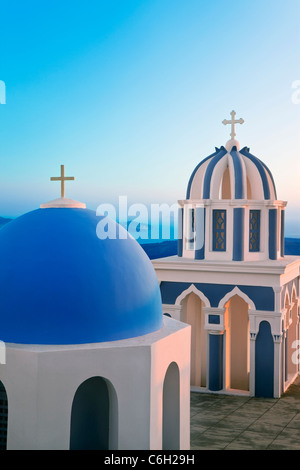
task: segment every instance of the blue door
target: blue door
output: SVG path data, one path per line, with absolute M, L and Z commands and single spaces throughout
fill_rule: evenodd
M 274 343 L 270 324 L 266 321 L 261 321 L 259 331 L 256 339 L 255 350 L 255 397 L 274 397 Z

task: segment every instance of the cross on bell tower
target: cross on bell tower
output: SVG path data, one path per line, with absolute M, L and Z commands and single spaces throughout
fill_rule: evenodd
M 61 176 L 59 177 L 51 177 L 50 180 L 53 181 L 61 181 L 61 198 L 64 198 L 65 196 L 65 181 L 68 181 L 75 180 L 75 177 L 67 177 L 65 176 L 65 172 L 64 165 L 61 165 Z
M 236 113 L 234 110 L 230 113 L 232 118 L 231 120 L 224 120 L 221 122 L 225 125 L 231 124 L 231 139 L 234 140 L 236 135 L 235 130 L 235 125 L 238 124 L 242 124 L 245 122 L 244 119 L 241 118 L 237 120 L 235 119 L 236 115 Z

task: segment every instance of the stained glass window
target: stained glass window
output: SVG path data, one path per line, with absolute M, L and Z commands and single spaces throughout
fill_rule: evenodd
M 252 252 L 256 252 L 260 251 L 260 210 L 250 210 L 249 231 L 249 251 Z
M 224 210 L 213 210 L 213 251 L 226 251 L 226 211 Z

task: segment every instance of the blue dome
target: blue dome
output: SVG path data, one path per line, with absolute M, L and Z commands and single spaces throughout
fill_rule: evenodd
M 0 232 L 0 258 L 1 262 L 0 281 L 0 339 L 6 342 L 28 344 L 77 344 L 110 341 L 140 336 L 158 330 L 162 325 L 162 308 L 159 284 L 151 262 L 139 244 L 131 237 L 124 239 L 99 239 L 96 234 L 96 228 L 101 218 L 92 211 L 86 209 L 51 208 L 32 211 L 7 224 Z M 123 228 L 116 224 L 116 228 L 123 232 Z

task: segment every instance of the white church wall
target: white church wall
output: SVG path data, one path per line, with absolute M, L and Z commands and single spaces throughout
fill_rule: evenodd
M 100 343 L 88 345 L 60 346 L 43 346 L 7 345 L 7 362 L 1 370 L 1 377 L 8 396 L 8 426 L 7 449 L 69 449 L 72 406 L 76 391 L 83 382 L 92 377 L 103 377 L 109 384 L 111 400 L 111 422 L 114 429 L 110 437 L 110 448 L 115 449 L 161 449 L 162 441 L 162 398 L 164 377 L 170 362 L 177 362 L 180 372 L 180 445 L 185 449 L 189 448 L 188 432 L 189 428 L 189 402 L 187 394 L 189 390 L 189 352 L 190 331 L 188 326 L 164 317 L 164 327 L 157 332 L 136 338 L 108 343 Z

